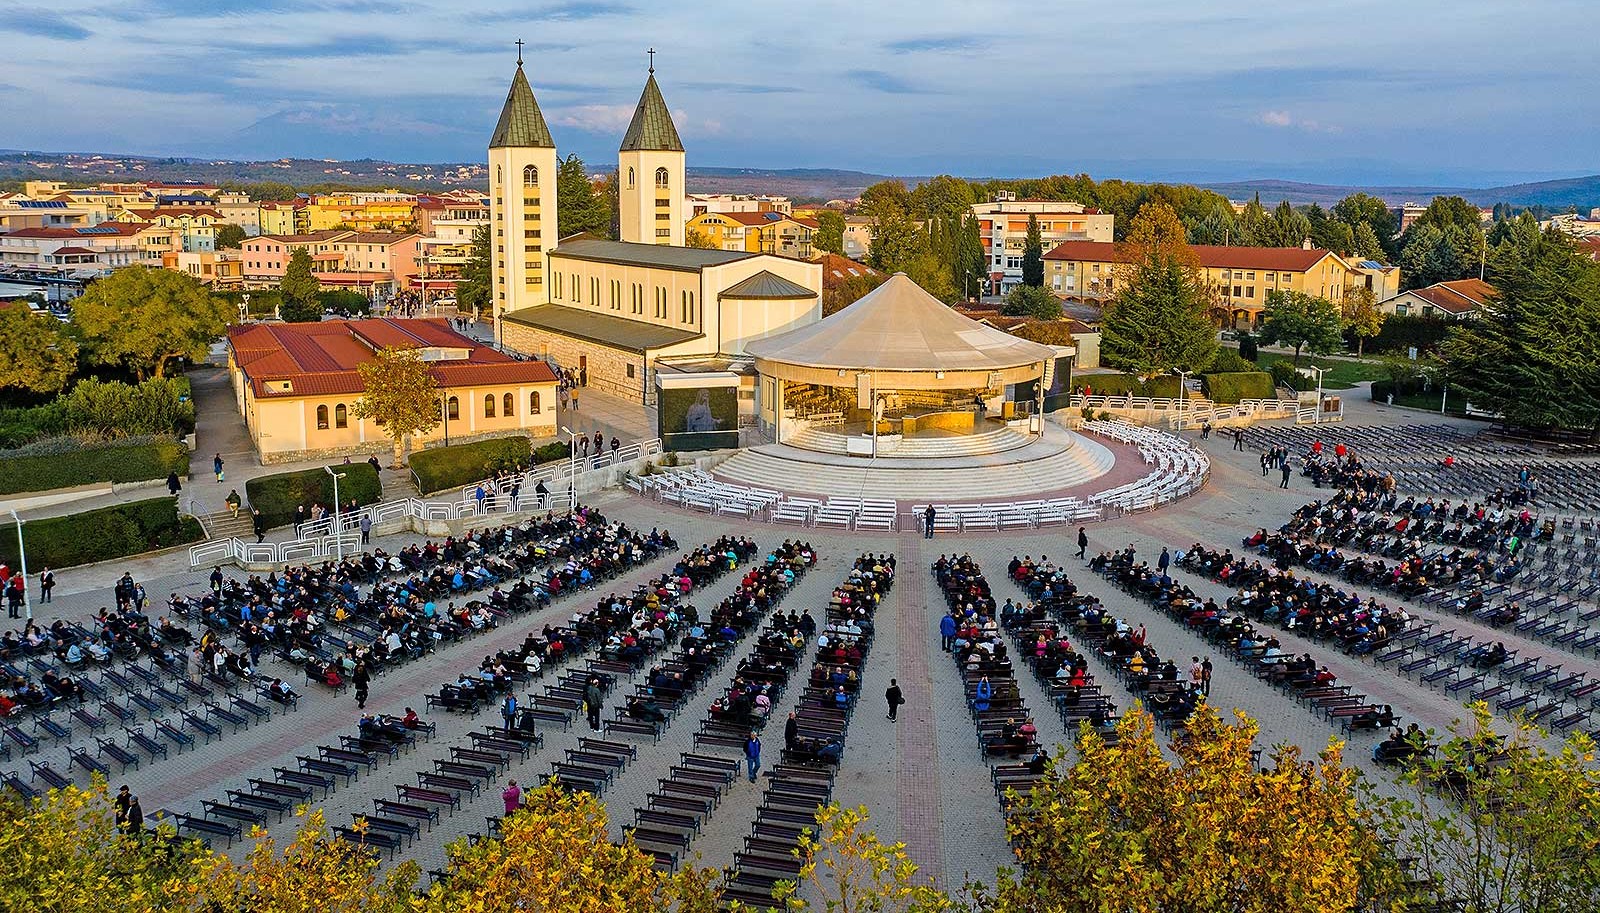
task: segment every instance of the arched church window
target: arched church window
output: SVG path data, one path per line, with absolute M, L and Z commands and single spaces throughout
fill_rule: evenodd
M 659 188 L 665 188 L 669 186 L 669 174 L 668 169 L 661 167 L 656 170 L 655 175 L 655 185 Z
M 539 176 L 537 167 L 533 165 L 528 165 L 523 170 L 523 182 L 525 187 L 537 187 L 539 183 Z
M 629 167 L 627 174 L 627 188 L 632 190 L 635 186 L 635 173 L 634 168 Z

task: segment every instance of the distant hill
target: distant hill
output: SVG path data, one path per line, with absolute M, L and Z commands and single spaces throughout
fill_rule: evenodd
M 1353 193 L 1364 192 L 1396 205 L 1406 202 L 1425 203 L 1434 196 L 1457 195 L 1480 207 L 1502 202 L 1518 206 L 1542 205 L 1554 209 L 1576 206 L 1581 213 L 1600 205 L 1600 175 L 1587 176 L 1485 188 L 1473 188 L 1438 186 L 1337 186 L 1268 179 L 1221 183 L 1198 183 L 1201 187 L 1215 191 L 1236 200 L 1247 199 L 1259 192 L 1264 202 L 1273 203 L 1286 198 L 1296 204 L 1318 203 L 1327 206 Z

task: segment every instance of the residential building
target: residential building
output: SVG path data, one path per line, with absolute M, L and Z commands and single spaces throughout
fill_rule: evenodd
M 1296 248 L 1191 245 L 1205 280 L 1216 292 L 1221 304 L 1230 312 L 1230 325 L 1258 325 L 1269 292 L 1277 290 L 1294 290 L 1340 302 L 1348 285 L 1366 283 L 1366 277 L 1353 271 L 1349 263 L 1332 251 L 1310 247 L 1308 243 Z M 1068 240 L 1045 253 L 1045 286 L 1061 296 L 1095 301 L 1114 296 L 1119 274 L 1127 260 L 1118 243 Z
M 307 207 L 309 227 L 312 231 L 340 228 L 362 231 L 411 231 L 416 227 L 415 196 L 394 191 L 381 192 L 345 192 L 314 196 Z
M 1405 232 L 1427 211 L 1427 204 L 1421 204 L 1413 202 L 1404 202 L 1401 208 L 1401 215 L 1400 232 Z
M 299 197 L 285 201 L 263 201 L 258 204 L 258 235 L 291 235 L 308 233 L 312 230 L 310 224 L 309 198 Z
M 0 233 L 27 228 L 64 228 L 87 227 L 100 223 L 103 210 L 89 205 L 75 203 L 65 199 L 35 199 L 19 194 L 0 194 Z
M 688 230 L 702 232 L 717 249 L 766 253 L 805 259 L 813 257 L 812 236 L 819 226 L 815 220 L 774 211 L 755 212 L 706 213 L 689 219 Z
M 853 260 L 861 260 L 866 258 L 870 252 L 871 242 L 871 220 L 863 216 L 846 216 L 843 234 L 843 256 Z
M 89 227 L 24 228 L 0 235 L 0 265 L 83 278 L 107 275 L 114 269 L 137 264 L 160 266 L 163 253 L 171 249 L 172 230 L 145 223 L 109 222 Z
M 789 198 L 781 196 L 742 194 L 689 194 L 685 202 L 684 212 L 689 219 L 708 213 L 792 213 L 792 205 Z
M 159 227 L 174 230 L 173 249 L 188 252 L 201 252 L 215 250 L 215 228 L 221 221 L 221 214 L 213 208 L 192 206 L 161 206 L 147 209 L 135 208 L 123 209 L 116 217 L 118 221 L 151 223 Z
M 654 75 L 652 66 L 644 89 L 619 150 L 619 238 L 626 242 L 682 246 L 685 242 L 685 152 Z
M 243 278 L 247 286 L 259 288 L 276 285 L 285 272 L 289 258 L 297 247 L 306 249 L 313 260 L 313 274 L 323 286 L 360 291 L 378 300 L 385 299 L 414 284 L 418 271 L 418 254 L 421 236 L 414 232 L 372 232 L 326 230 L 295 235 L 264 235 L 244 240 L 240 250 Z
M 822 287 L 824 292 L 831 290 L 838 285 L 856 278 L 867 277 L 876 277 L 885 278 L 883 273 L 864 264 L 833 253 L 823 252 L 812 258 L 822 269 Z
M 426 196 L 418 198 L 415 205 L 418 233 L 445 241 L 465 240 L 470 242 L 473 231 L 478 227 L 489 223 L 491 216 L 488 198 L 479 195 L 464 199 L 446 196 Z
M 1401 283 L 1401 271 L 1399 267 L 1371 260 L 1347 261 L 1351 273 L 1349 285 L 1362 286 L 1373 291 L 1375 302 L 1383 302 L 1399 294 Z
M 359 319 L 287 324 L 265 323 L 237 325 L 229 329 L 229 368 L 238 407 L 263 463 L 387 450 L 393 446 L 384 429 L 353 414 L 364 389 L 358 368 L 382 347 L 418 349 L 439 389 L 440 425 L 413 442 L 413 448 L 447 440 L 453 442 L 513 434 L 552 438 L 556 432 L 556 375 L 544 362 L 518 360 L 452 331 L 443 320 Z
M 1583 238 L 1578 239 L 1578 246 L 1580 251 L 1587 253 L 1590 258 L 1596 260 L 1600 260 L 1600 236 L 1595 237 Z
M 973 204 L 972 213 L 978 222 L 980 238 L 989 268 L 990 292 L 1003 295 L 1022 282 L 1022 263 L 1030 218 L 1037 220 L 1044 251 L 1066 241 L 1112 242 L 1114 216 L 1073 202 L 1032 199 L 1017 200 L 1012 193 L 1002 192 L 991 202 Z M 985 277 L 974 276 L 973 281 L 979 281 Z
M 1454 320 L 1476 316 L 1492 297 L 1495 291 L 1487 282 L 1474 278 L 1439 283 L 1402 293 L 1381 303 L 1380 307 L 1387 315 L 1435 317 Z
M 165 268 L 187 273 L 207 285 L 220 289 L 240 288 L 244 287 L 243 261 L 239 251 L 212 251 L 198 252 L 170 251 L 162 255 L 162 264 Z

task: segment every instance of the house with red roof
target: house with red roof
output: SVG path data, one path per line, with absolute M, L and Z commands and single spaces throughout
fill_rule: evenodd
M 1455 320 L 1477 316 L 1494 295 L 1494 289 L 1486 281 L 1473 278 L 1438 283 L 1406 292 L 1380 303 L 1380 309 L 1386 314 L 1433 317 Z
M 451 330 L 445 320 L 374 318 L 303 323 L 264 323 L 236 325 L 228 333 L 229 368 L 238 407 L 264 464 L 320 456 L 389 451 L 394 445 L 384 429 L 354 415 L 354 406 L 364 392 L 358 368 L 382 348 L 393 347 L 418 350 L 437 385 L 441 422 L 431 433 L 412 440 L 414 446 L 517 434 L 540 438 L 556 435 L 556 374 L 544 361 L 515 359 Z

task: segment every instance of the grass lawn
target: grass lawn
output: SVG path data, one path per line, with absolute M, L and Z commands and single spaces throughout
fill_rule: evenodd
M 1314 366 L 1328 369 L 1323 376 L 1323 390 L 1351 389 L 1358 383 L 1387 379 L 1383 365 L 1376 361 L 1359 361 L 1319 358 L 1303 354 L 1300 360 L 1300 367 Z M 1275 361 L 1293 362 L 1293 355 L 1262 351 L 1258 355 L 1257 364 L 1261 370 L 1269 370 Z
M 1440 410 L 1442 396 L 1438 390 L 1433 392 L 1395 395 L 1393 405 L 1425 410 L 1437 414 Z M 1458 417 L 1466 417 L 1465 413 L 1466 399 L 1458 395 L 1448 399 L 1444 404 L 1447 414 Z

